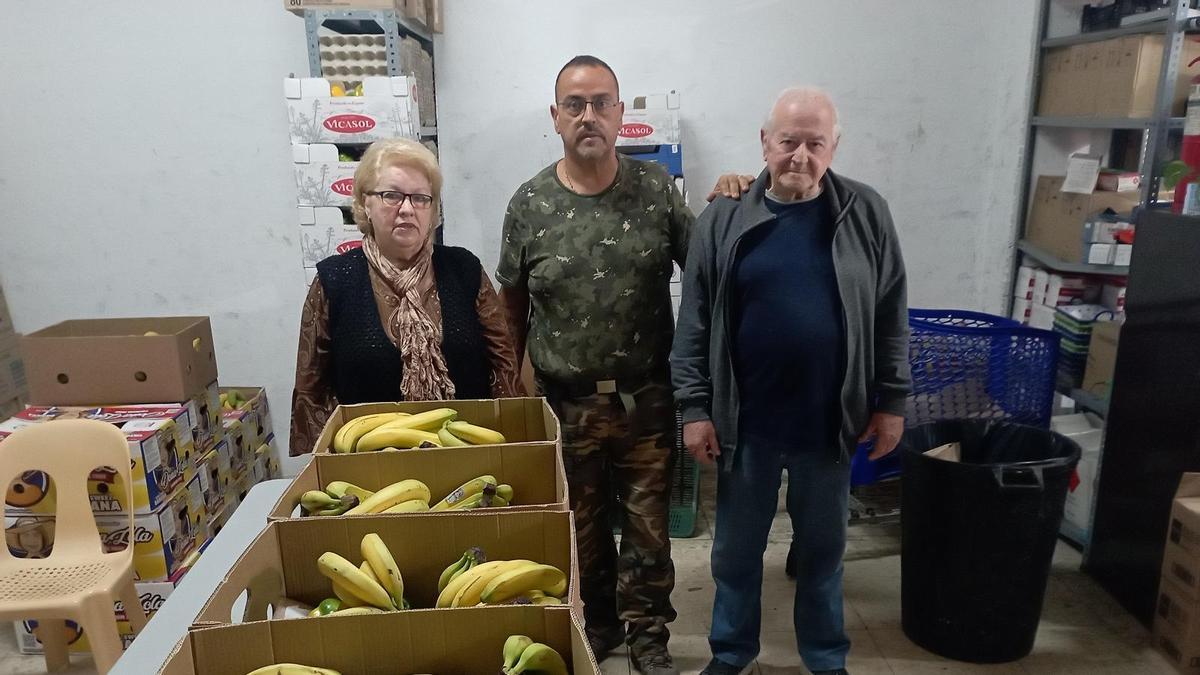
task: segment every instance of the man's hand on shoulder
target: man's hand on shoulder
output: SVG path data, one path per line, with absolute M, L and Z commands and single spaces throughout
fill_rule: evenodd
M 713 189 L 706 197 L 706 202 L 711 202 L 719 196 L 725 196 L 738 200 L 742 194 L 749 190 L 755 179 L 754 176 L 729 173 L 719 177 Z

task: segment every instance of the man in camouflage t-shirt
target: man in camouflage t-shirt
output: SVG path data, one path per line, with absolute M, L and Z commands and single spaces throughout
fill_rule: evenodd
M 616 154 L 615 143 L 623 112 L 614 73 L 595 57 L 576 57 L 559 73 L 551 114 L 564 145 L 564 156 L 517 189 L 506 212 L 498 276 L 520 357 L 527 345 L 538 384 L 560 418 L 572 509 L 575 513 L 582 593 L 588 638 L 599 659 L 627 639 L 635 665 L 642 674 L 677 674 L 667 649 L 668 624 L 676 615 L 669 598 L 675 582 L 668 534 L 670 458 L 676 435 L 668 359 L 674 331 L 669 286 L 674 261 L 683 267 L 693 217 L 664 167 Z M 621 498 L 623 527 L 619 557 L 612 536 L 614 494 Z

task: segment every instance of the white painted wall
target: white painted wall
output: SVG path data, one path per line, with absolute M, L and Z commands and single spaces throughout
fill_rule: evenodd
M 592 3 L 534 0 L 475 1 L 453 0 L 445 3 L 446 32 L 436 56 L 442 158 L 446 173 L 448 241 L 474 249 L 494 271 L 504 208 L 517 185 L 562 154 L 548 114 L 556 71 L 573 55 L 589 52 L 606 60 L 618 74 L 623 98 L 673 89 L 681 92 L 685 167 L 692 209 L 698 212 L 716 176 L 728 171 L 758 173 L 762 165 L 757 131 L 777 92 L 790 84 L 809 83 L 827 88 L 838 102 L 845 131 L 833 169 L 872 184 L 891 202 L 909 267 L 912 305 L 957 307 L 1004 313 L 1016 217 L 1038 2 L 1030 0 L 928 0 L 843 2 L 838 0 L 614 0 Z
M 694 210 L 718 173 L 760 169 L 757 129 L 776 91 L 803 81 L 830 88 L 841 108 L 845 136 L 834 168 L 874 185 L 890 199 L 908 260 L 913 304 L 1003 311 L 1015 218 L 1036 9 L 1034 0 L 815 1 L 613 0 L 606 2 L 448 0 L 445 35 L 437 43 L 441 147 L 446 176 L 448 241 L 471 248 L 494 270 L 503 210 L 514 188 L 561 153 L 548 118 L 554 74 L 570 56 L 588 51 L 608 60 L 621 78 L 625 97 L 677 88 L 685 105 L 685 160 Z M 303 24 L 273 0 L 54 2 L 6 0 L 0 8 L 0 190 L 0 275 L 18 331 L 32 331 L 67 318 L 159 314 L 210 314 L 223 383 L 267 385 L 278 431 L 286 435 L 303 280 L 294 233 L 294 197 L 280 77 L 307 73 Z

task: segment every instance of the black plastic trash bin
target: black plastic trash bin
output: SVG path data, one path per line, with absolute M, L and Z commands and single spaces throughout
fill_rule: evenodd
M 907 430 L 903 438 L 902 545 L 902 627 L 911 641 L 932 652 L 953 659 L 981 663 L 1011 662 L 1030 653 L 1034 642 L 1067 491 L 1080 455 L 1079 446 L 1068 438 L 1043 429 L 997 421 L 959 420 L 930 423 Z M 922 453 L 951 442 L 961 443 L 961 462 L 936 459 Z

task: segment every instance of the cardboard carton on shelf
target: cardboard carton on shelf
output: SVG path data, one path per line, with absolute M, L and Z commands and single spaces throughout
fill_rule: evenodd
M 160 671 L 161 675 L 243 675 L 257 668 L 283 661 L 334 669 L 343 673 L 427 673 L 474 675 L 499 672 L 504 642 L 511 634 L 523 634 L 554 649 L 565 659 L 570 675 L 599 675 L 600 670 L 586 640 L 581 624 L 571 611 L 562 607 L 504 606 L 440 610 L 415 610 L 360 616 L 254 622 L 231 625 L 198 623 L 192 627 Z M 465 641 L 450 636 L 470 636 Z M 328 649 L 326 645 L 339 645 L 339 649 Z
M 362 96 L 331 96 L 329 81 L 322 78 L 286 78 L 284 82 L 291 143 L 307 143 L 360 144 L 400 137 L 419 138 L 420 124 L 415 78 L 401 77 L 364 77 Z
M 141 581 L 159 581 L 167 579 L 179 569 L 191 553 L 204 543 L 206 538 L 204 498 L 197 476 L 154 513 L 136 515 L 134 519 L 134 532 L 130 532 L 127 517 L 96 517 L 96 524 L 106 550 L 120 550 L 132 541 L 134 546 L 134 558 L 135 578 Z
M 544 398 L 524 398 L 459 400 L 448 401 L 419 401 L 392 403 L 375 403 L 338 406 L 331 415 L 314 445 L 312 453 L 329 453 L 335 433 L 351 419 L 370 414 L 390 412 L 416 413 L 441 408 L 450 407 L 457 411 L 457 419 L 492 429 L 501 433 L 509 443 L 551 442 L 557 444 L 562 443 L 558 419 Z
M 167 408 L 182 407 L 187 409 L 191 423 L 191 427 L 197 450 L 203 453 L 213 449 L 218 441 L 223 437 L 223 428 L 220 423 L 221 408 L 219 402 L 217 381 L 212 381 L 202 389 L 197 391 L 185 400 L 170 403 L 140 404 L 148 408 Z
M 466 481 L 481 475 L 494 475 L 498 481 L 512 485 L 514 492 L 513 505 L 489 511 L 548 510 L 568 511 L 566 478 L 558 448 L 551 442 L 480 447 L 433 448 L 416 452 L 383 452 L 315 455 L 294 479 L 269 513 L 271 520 L 299 516 L 299 500 L 305 491 L 322 489 L 332 481 L 341 480 L 374 491 L 398 481 L 411 478 L 424 481 L 431 491 L 431 501 L 439 501 Z M 400 514 L 394 517 L 414 517 Z
M 21 341 L 29 387 L 30 403 L 41 405 L 87 405 L 185 401 L 217 379 L 217 367 L 208 317 L 152 317 L 145 318 L 73 320 L 60 323 L 24 336 Z
M 186 412 L 183 408 L 147 410 L 136 406 L 119 406 L 104 408 L 53 407 L 33 406 L 20 411 L 18 415 L 0 424 L 0 448 L 3 438 L 23 428 L 59 419 L 82 418 L 109 422 L 118 427 L 126 438 L 130 451 L 133 500 L 132 510 L 142 515 L 157 510 L 194 475 L 195 448 L 189 430 L 185 425 Z M 53 515 L 56 509 L 56 490 L 50 476 L 36 469 L 29 469 L 8 487 L 6 504 L 10 512 Z M 99 515 L 127 511 L 131 505 L 121 503 L 119 497 L 125 493 L 116 486 L 117 473 L 108 467 L 94 467 L 88 486 L 93 512 Z
M 456 512 L 428 513 L 420 517 L 375 516 L 273 520 L 250 545 L 221 582 L 195 619 L 227 623 L 240 596 L 249 589 L 243 621 L 266 619 L 268 605 L 279 605 L 284 598 L 314 606 L 331 593 L 330 581 L 319 572 L 315 560 L 328 550 L 355 562 L 361 561 L 360 542 L 365 534 L 376 532 L 390 549 L 405 580 L 405 595 L 414 608 L 430 608 L 436 605 L 439 578 L 443 570 L 471 547 L 480 547 L 489 560 L 528 559 L 560 568 L 568 577 L 567 601 L 579 607 L 578 571 L 572 514 L 566 511 L 501 511 L 484 513 Z
M 274 434 L 270 416 L 270 408 L 264 387 L 242 386 L 224 386 L 219 388 L 222 394 L 237 390 L 240 400 L 247 401 L 242 407 L 251 410 L 257 417 L 258 428 L 255 435 L 262 440 Z
M 1030 207 L 1025 233 L 1026 239 L 1063 261 L 1078 263 L 1088 262 L 1093 245 L 1085 240 L 1085 225 L 1091 217 L 1110 209 L 1119 214 L 1128 214 L 1139 202 L 1139 192 L 1096 192 L 1084 194 L 1062 192 L 1063 176 L 1039 176 Z

